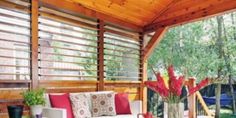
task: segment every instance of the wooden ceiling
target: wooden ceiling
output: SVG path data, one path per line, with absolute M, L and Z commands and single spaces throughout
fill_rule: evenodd
M 148 31 L 157 29 L 159 27 L 168 26 L 186 22 L 194 20 L 208 16 L 211 16 L 220 13 L 236 9 L 236 0 L 63 0 L 72 4 L 76 4 L 77 6 L 85 8 L 96 12 L 104 16 L 111 17 L 108 19 L 116 19 L 115 21 L 121 24 L 128 24 Z M 56 1 L 54 0 L 42 0 L 46 2 L 49 1 Z

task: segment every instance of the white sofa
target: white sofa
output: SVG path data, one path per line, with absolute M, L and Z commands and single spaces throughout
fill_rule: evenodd
M 43 117 L 50 118 L 67 118 L 66 111 L 65 109 L 57 108 L 52 108 L 50 102 L 48 95 L 49 94 L 45 94 L 45 98 L 46 102 L 45 108 L 43 110 Z M 142 103 L 141 101 L 130 101 L 130 105 L 132 114 L 128 114 L 112 116 L 92 117 L 95 118 L 137 118 L 137 114 L 141 113 Z M 110 92 L 112 91 L 104 91 L 102 92 L 84 92 L 83 94 L 87 95 L 90 98 L 90 94 L 92 94 L 97 93 L 95 94 Z M 90 99 L 88 99 L 89 106 L 90 108 L 90 112 L 92 108 L 91 102 L 91 99 Z M 79 94 L 77 93 L 70 93 L 73 94 Z

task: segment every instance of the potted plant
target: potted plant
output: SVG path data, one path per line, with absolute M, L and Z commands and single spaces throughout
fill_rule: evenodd
M 30 112 L 32 117 L 35 118 L 37 114 L 38 115 L 41 115 L 42 113 L 42 109 L 45 104 L 45 100 L 44 96 L 45 90 L 43 89 L 35 89 L 33 90 L 29 90 L 22 93 L 24 100 L 25 104 L 30 107 Z
M 190 87 L 188 90 L 188 92 L 187 96 L 183 96 L 182 93 L 182 89 L 187 89 L 184 87 L 184 83 L 185 79 L 184 76 L 177 76 L 175 75 L 173 65 L 169 66 L 167 70 L 168 74 L 168 79 L 166 80 L 158 71 L 158 73 L 153 70 L 153 71 L 155 74 L 157 81 L 146 81 L 145 84 L 146 86 L 157 93 L 161 96 L 165 103 L 164 106 L 168 109 L 167 112 L 168 118 L 183 118 L 184 107 L 183 100 L 197 91 L 208 85 L 211 81 L 207 78 L 202 80 L 198 85 L 194 87 Z

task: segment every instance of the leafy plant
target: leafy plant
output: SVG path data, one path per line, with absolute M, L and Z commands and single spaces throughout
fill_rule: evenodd
M 29 106 L 38 105 L 45 105 L 45 101 L 46 103 L 44 96 L 45 90 L 43 89 L 36 89 L 34 90 L 29 90 L 22 93 L 24 100 L 25 104 Z

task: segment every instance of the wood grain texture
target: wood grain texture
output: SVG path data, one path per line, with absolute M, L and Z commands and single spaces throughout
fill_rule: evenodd
M 31 55 L 31 63 L 30 61 L 31 67 L 31 76 L 32 82 L 31 80 L 32 85 L 31 83 L 31 88 L 34 89 L 38 87 L 38 77 L 39 79 L 38 74 L 38 9 L 39 5 L 38 0 L 31 0 L 31 52 L 32 50 L 30 57 Z
M 196 6 L 192 5 L 195 7 L 183 7 L 183 8 L 179 6 L 182 9 L 178 11 L 180 12 L 174 12 L 163 14 L 163 16 L 156 21 L 156 23 L 149 24 L 144 27 L 144 31 L 153 31 L 159 28 L 160 28 L 168 26 L 174 26 L 191 22 L 204 19 L 204 18 L 208 18 L 225 13 L 235 11 L 236 7 L 236 1 L 234 0 L 211 0 L 211 2 L 207 2 L 207 0 L 195 4 L 199 5 L 203 5 L 201 6 Z M 178 7 L 177 8 L 174 9 L 178 9 Z M 195 0 L 191 0 L 193 1 Z M 194 2 L 192 3 L 194 4 Z M 207 4 L 204 4 L 205 3 Z M 182 10 L 183 9 L 185 10 Z
M 78 3 L 73 2 L 69 2 L 65 0 L 60 0 L 60 2 L 59 2 L 56 0 L 41 0 L 41 4 L 44 6 L 45 6 L 59 10 L 63 11 L 67 13 L 78 15 L 80 14 L 87 16 L 87 17 L 98 18 L 105 21 L 114 23 L 115 24 L 120 26 L 125 27 L 129 29 L 140 31 L 142 31 L 142 28 L 139 26 L 135 24 L 127 22 L 126 20 L 122 20 L 117 18 L 112 17 L 114 16 L 109 15 L 89 9 Z

